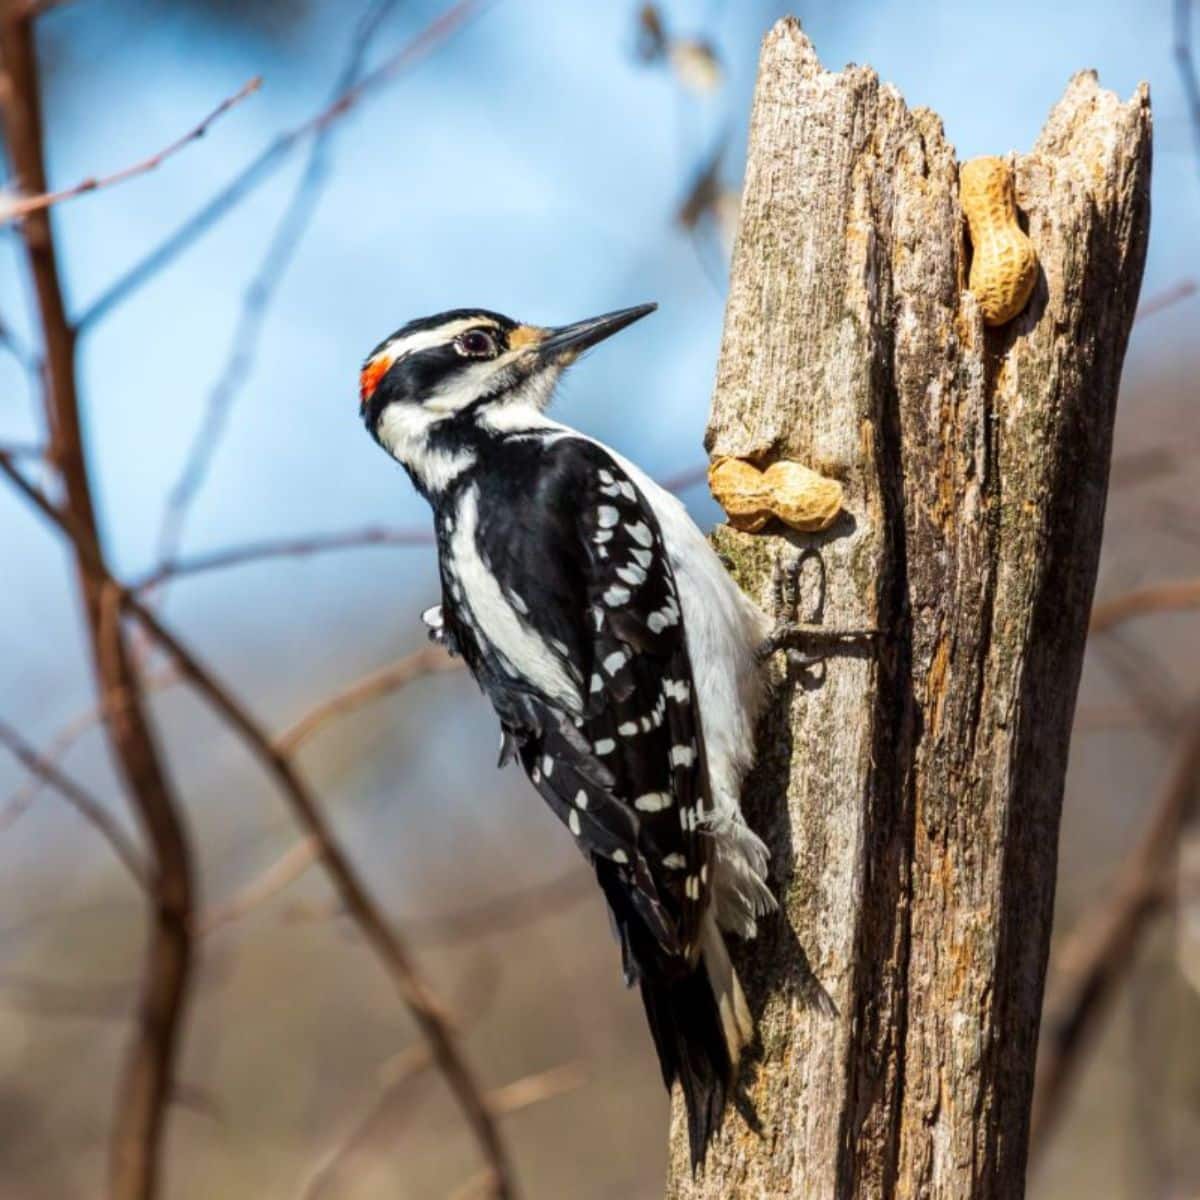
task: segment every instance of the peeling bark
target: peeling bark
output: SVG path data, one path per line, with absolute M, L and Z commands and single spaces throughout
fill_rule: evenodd
M 1150 117 L 1146 88 L 1122 103 L 1086 72 L 1073 77 L 1030 154 L 1013 157 L 1017 202 L 1040 258 L 1041 274 L 1027 309 L 1006 327 L 986 330 L 966 283 L 971 253 L 958 200 L 958 164 L 935 113 L 912 110 L 867 67 L 826 73 L 796 21 L 782 20 L 765 40 L 755 101 L 746 182 L 707 446 L 714 455 L 798 460 L 843 483 L 847 511 L 826 534 L 716 532 L 739 582 L 769 609 L 773 563 L 816 547 L 827 574 L 820 619 L 830 627 L 878 629 L 875 643 L 848 647 L 784 685 L 761 733 L 760 762 L 746 789 L 746 812 L 773 848 L 772 879 L 784 910 L 737 959 L 760 1028 L 760 1057 L 743 1073 L 744 1097 L 693 1179 L 679 1102 L 673 1124 L 669 1197 L 1019 1197 L 1023 1192 L 1034 1062 L 1054 893 L 1058 829 L 1069 737 L 1099 553 L 1117 388 L 1143 267 L 1149 219 Z M 814 1005 L 815 975 L 837 1006 L 831 1017 Z M 811 561 L 801 574 L 802 603 L 811 604 L 817 587 Z

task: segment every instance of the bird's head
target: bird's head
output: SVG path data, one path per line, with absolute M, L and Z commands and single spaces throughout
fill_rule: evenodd
M 408 469 L 418 486 L 430 494 L 462 468 L 480 436 L 517 430 L 548 405 L 561 372 L 589 348 L 653 311 L 658 306 L 650 303 L 552 329 L 523 324 L 495 312 L 476 309 L 454 310 L 408 323 L 377 346 L 363 364 L 360 376 L 360 413 L 371 435 Z

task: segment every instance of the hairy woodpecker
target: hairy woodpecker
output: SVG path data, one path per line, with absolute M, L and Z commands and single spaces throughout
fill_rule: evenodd
M 582 352 L 654 310 L 645 304 L 559 328 L 537 328 L 485 310 L 460 309 L 408 323 L 370 352 L 360 376 L 361 413 L 370 433 L 405 469 L 434 510 L 443 602 L 423 614 L 432 636 L 463 657 L 501 719 L 501 765 L 514 756 L 595 869 L 619 938 L 626 982 L 638 983 L 668 1089 L 677 1079 L 685 1093 L 693 1167 L 702 1159 L 754 1027 L 721 931 L 754 937 L 758 918 L 776 907 L 766 882 L 768 851 L 742 817 L 739 798 L 765 688 L 754 654 L 770 633 L 767 618 L 738 589 L 683 506 L 619 453 L 544 415 L 559 376 Z

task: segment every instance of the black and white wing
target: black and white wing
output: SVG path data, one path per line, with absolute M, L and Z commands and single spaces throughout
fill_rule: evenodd
M 525 452 L 537 456 L 524 471 L 509 453 L 505 473 L 478 477 L 443 531 L 443 621 L 499 713 L 506 745 L 515 751 L 534 785 L 595 864 L 620 930 L 627 978 L 637 977 L 639 955 L 631 945 L 629 923 L 636 914 L 666 959 L 694 960 L 708 896 L 711 840 L 700 826 L 710 805 L 703 743 L 677 587 L 655 515 L 630 478 L 605 450 L 583 439 L 562 438 L 549 443 L 530 441 Z

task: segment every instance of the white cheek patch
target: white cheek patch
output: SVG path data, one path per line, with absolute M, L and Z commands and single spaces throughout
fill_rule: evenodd
M 393 403 L 384 410 L 379 421 L 378 434 L 381 443 L 394 458 L 412 471 L 431 491 L 442 491 L 456 478 L 474 464 L 475 458 L 469 451 L 451 452 L 429 447 L 429 431 L 443 418 L 416 404 Z

